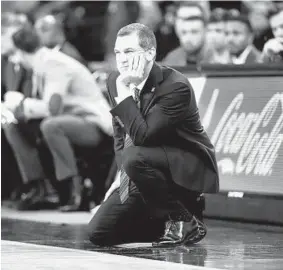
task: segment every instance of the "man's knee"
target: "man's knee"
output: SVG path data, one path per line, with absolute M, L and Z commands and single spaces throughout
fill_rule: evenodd
M 91 223 L 89 223 L 87 231 L 89 240 L 92 244 L 100 246 L 106 246 L 113 245 L 114 241 L 114 238 L 110 231 L 108 232 L 99 229 L 99 226 L 96 226 Z
M 14 144 L 21 135 L 19 131 L 19 129 L 17 125 L 18 124 L 14 124 L 12 123 L 8 125 L 5 125 L 3 128 L 3 130 L 4 132 L 7 140 L 10 144 Z
M 12 124 L 10 124 L 3 126 L 2 125 L 2 129 L 3 129 L 5 134 L 7 137 L 12 135 L 16 132 L 18 132 L 18 128 L 16 124 L 10 123 Z
M 145 162 L 145 160 L 142 154 L 142 147 L 136 146 L 132 146 L 127 148 L 123 151 L 122 161 L 123 165 L 123 166 L 127 174 L 130 178 L 135 178 L 135 177 L 139 170 L 140 167 L 141 169 Z
M 46 119 L 42 121 L 40 125 L 40 129 L 42 133 L 45 138 L 47 137 L 47 138 L 51 135 L 58 131 L 59 127 L 58 121 L 55 120 L 57 119 L 52 117 L 47 119 Z

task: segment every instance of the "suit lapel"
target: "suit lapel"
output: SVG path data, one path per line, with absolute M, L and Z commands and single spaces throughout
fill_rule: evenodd
M 22 71 L 23 71 L 20 67 L 19 65 L 12 63 L 14 62 L 9 61 L 8 63 L 7 72 L 7 80 L 8 90 L 19 91 L 20 91 L 19 86 L 20 88 L 20 83 L 22 79 L 23 74 Z
M 154 64 L 151 71 L 147 81 L 141 92 L 141 97 L 142 95 L 143 102 L 142 106 L 141 111 L 143 115 L 146 115 L 150 107 L 154 101 L 158 87 L 159 83 L 163 80 L 163 76 L 161 68 L 158 64 L 154 63 Z

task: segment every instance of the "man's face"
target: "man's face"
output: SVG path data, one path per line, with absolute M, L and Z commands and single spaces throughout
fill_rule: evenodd
M 5 55 L 9 56 L 13 54 L 15 51 L 16 50 L 12 39 L 13 34 L 19 29 L 15 27 L 2 27 L 1 30 L 1 55 Z
M 132 34 L 124 36 L 118 36 L 116 40 L 114 51 L 114 52 L 116 56 L 116 61 L 117 67 L 119 72 L 122 73 L 128 70 L 130 66 L 132 60 L 135 55 L 140 54 L 146 54 L 145 50 L 139 45 L 139 39 L 136 33 L 132 33 Z M 146 64 L 145 69 L 150 61 L 146 60 Z
M 280 12 L 280 13 L 270 18 L 270 24 L 274 37 L 277 38 L 283 39 L 283 11 Z
M 175 30 L 178 37 L 182 46 L 188 53 L 192 54 L 202 48 L 204 44 L 206 31 L 204 23 L 201 19 L 188 19 L 188 18 L 197 16 L 201 17 L 202 15 L 201 10 L 197 7 L 182 7 L 177 10 L 175 25 Z
M 215 49 L 218 50 L 224 49 L 227 46 L 225 28 L 225 23 L 223 22 L 212 22 L 208 24 L 207 31 L 207 39 L 210 45 L 211 43 Z
M 228 21 L 226 24 L 226 34 L 227 44 L 231 54 L 235 55 L 239 55 L 240 54 L 245 50 L 248 45 L 252 44 L 252 35 L 249 30 L 245 23 L 243 23 L 239 21 Z
M 54 39 L 56 34 L 53 30 L 52 28 L 46 27 L 44 25 L 40 25 L 35 27 L 37 33 L 40 39 L 42 45 L 46 46 L 47 47 L 52 47 L 56 45 L 55 43 L 54 45 Z
M 204 23 L 200 20 L 191 20 L 189 21 L 182 21 L 176 22 L 176 33 L 178 37 L 183 48 L 189 53 L 193 54 L 193 53 L 198 51 L 203 47 L 205 39 L 205 28 Z

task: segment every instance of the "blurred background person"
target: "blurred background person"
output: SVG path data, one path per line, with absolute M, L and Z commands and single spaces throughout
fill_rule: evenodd
M 252 27 L 249 21 L 247 16 L 241 15 L 239 11 L 235 10 L 231 10 L 227 12 L 226 16 L 226 36 L 228 47 L 230 53 L 232 58 L 232 62 L 235 64 L 252 64 L 260 62 L 260 56 L 261 54 L 259 50 L 257 50 L 253 44 L 254 36 Z
M 207 41 L 210 46 L 211 46 L 213 55 L 210 63 L 214 63 L 225 64 L 232 63 L 230 54 L 227 46 L 226 33 L 226 28 L 225 30 L 226 23 L 224 17 L 225 12 L 224 10 L 220 8 L 215 8 L 211 13 L 209 21 L 207 27 Z
M 276 7 L 275 1 L 268 0 L 262 1 L 256 1 L 244 0 L 242 1 L 241 2 L 241 10 L 240 8 L 241 14 L 242 14 L 248 17 L 252 27 L 254 35 L 254 39 L 253 43 L 258 50 L 262 51 L 264 44 L 268 39 L 272 37 L 272 32 L 269 26 L 268 18 L 268 14 L 272 11 L 274 11 Z
M 109 112 L 110 108 L 106 100 L 101 91 L 94 81 L 92 75 L 88 69 L 76 60 L 58 51 L 41 46 L 39 38 L 33 28 L 24 28 L 13 34 L 13 40 L 22 63 L 33 70 L 35 79 L 33 84 L 35 93 L 33 98 L 26 98 L 22 105 L 22 117 L 26 122 L 35 119 L 44 119 L 40 123 L 40 130 L 51 152 L 54 162 L 56 177 L 60 184 L 61 195 L 66 196 L 61 198 L 61 202 L 65 207 L 62 208 L 63 211 L 69 211 L 80 210 L 80 206 L 82 201 L 82 179 L 78 171 L 73 146 L 97 146 L 102 140 L 103 136 L 108 136 L 112 135 L 112 120 Z M 13 143 L 24 144 L 23 140 Z M 29 154 L 22 151 L 22 157 Z M 27 147 L 21 149 L 26 151 Z M 31 144 L 29 148 L 34 148 Z M 19 151 L 19 147 L 14 151 Z
M 15 49 L 14 45 L 12 41 L 12 35 L 21 27 L 30 24 L 27 17 L 23 14 L 18 14 L 10 12 L 2 13 L 1 20 L 1 89 L 2 91 L 1 96 L 1 100 L 3 100 L 4 96 L 7 91 L 18 91 L 24 93 L 29 90 L 30 85 L 29 84 L 30 80 L 29 79 L 31 74 L 28 74 L 27 70 L 21 65 L 14 55 Z
M 159 4 L 162 14 L 162 20 L 158 26 L 154 33 L 156 37 L 157 47 L 158 48 L 156 57 L 156 61 L 160 61 L 171 51 L 179 46 L 180 46 L 180 44 L 174 28 L 176 6 L 173 1 L 164 1 Z
M 40 18 L 35 22 L 35 28 L 40 39 L 42 45 L 60 51 L 84 64 L 85 64 L 85 61 L 80 53 L 71 43 L 67 41 L 64 31 L 62 22 L 59 19 L 52 15 L 47 15 Z
M 15 121 L 14 112 L 17 106 L 14 93 L 21 98 L 28 96 L 31 88 L 31 72 L 22 66 L 14 55 L 16 49 L 12 40 L 12 36 L 19 28 L 30 24 L 30 23 L 26 15 L 22 14 L 18 14 L 11 12 L 3 12 L 1 18 L 1 95 L 2 107 L 1 128 L 2 132 L 1 141 L 2 151 L 1 149 L 2 157 L 2 185 L 3 195 L 11 198 L 12 201 L 18 200 L 25 186 L 26 180 L 24 169 L 17 164 L 18 156 L 15 156 L 8 139 L 5 134 L 4 130 L 8 128 Z M 37 177 L 37 173 L 35 169 L 31 177 Z
M 206 15 L 202 7 L 198 3 L 192 2 L 181 2 L 176 10 L 175 26 L 175 30 L 180 42 L 180 46 L 174 50 L 168 53 L 168 54 L 163 60 L 163 64 L 171 66 L 184 66 L 192 64 L 198 64 L 208 62 L 210 62 L 211 54 L 209 50 L 208 44 L 206 44 Z
M 270 13 L 269 18 L 270 27 L 271 27 L 273 34 L 274 38 L 271 39 L 266 42 L 263 49 L 262 56 L 262 62 L 266 63 L 277 62 L 283 62 L 283 8 L 282 10 L 278 10 L 274 12 Z

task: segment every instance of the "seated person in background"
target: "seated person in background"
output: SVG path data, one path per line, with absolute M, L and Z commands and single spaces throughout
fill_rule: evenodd
M 274 38 L 267 41 L 264 46 L 261 58 L 261 61 L 265 63 L 278 62 L 283 62 L 283 10 L 278 10 L 275 12 L 270 14 L 269 17 L 269 21 L 274 37 Z
M 204 11 L 201 6 L 196 3 L 185 2 L 181 2 L 177 8 L 176 13 L 175 24 L 175 28 L 176 34 L 179 39 L 181 45 L 177 48 L 170 52 L 168 54 L 162 61 L 164 65 L 179 66 L 184 66 L 192 64 L 210 63 L 212 54 L 210 49 L 206 43 L 206 22 L 205 15 Z
M 1 96 L 2 105 L 1 112 L 1 125 L 3 141 L 2 149 L 5 149 L 2 153 L 2 174 L 3 176 L 2 181 L 4 189 L 8 180 L 11 183 L 15 181 L 14 175 L 17 168 L 11 164 L 11 159 L 15 158 L 18 166 L 21 178 L 11 195 L 11 199 L 15 200 L 20 196 L 27 183 L 27 179 L 36 179 L 40 176 L 40 172 L 37 170 L 35 162 L 35 168 L 26 172 L 19 162 L 19 156 L 15 154 L 9 144 L 10 137 L 5 133 L 13 126 L 13 122 L 17 121 L 14 115 L 14 111 L 17 106 L 17 98 L 19 102 L 22 98 L 30 95 L 31 83 L 31 73 L 20 64 L 14 56 L 15 48 L 12 40 L 12 36 L 19 28 L 30 24 L 27 18 L 24 14 L 17 14 L 10 12 L 3 12 L 1 19 Z M 33 152 L 29 152 L 24 161 L 29 161 L 29 157 L 33 155 Z M 11 152 L 11 153 L 4 152 L 5 150 Z M 6 163 L 9 166 L 5 166 Z
M 250 23 L 248 18 L 246 16 L 242 15 L 236 10 L 232 10 L 226 14 L 226 37 L 229 51 L 231 55 L 233 64 L 253 64 L 259 62 L 261 53 L 257 50 L 253 44 L 254 35 L 253 30 Z
M 173 2 L 169 1 L 164 1 L 160 2 L 160 4 L 161 9 L 163 18 L 158 27 L 154 32 L 156 37 L 158 50 L 156 58 L 156 61 L 160 61 L 171 51 L 176 48 L 180 45 L 179 42 L 178 38 L 176 35 L 174 27 L 175 15 L 175 10 L 176 8 Z
M 54 15 L 48 15 L 38 19 L 35 23 L 35 28 L 40 39 L 41 44 L 49 48 L 53 48 L 58 51 L 60 51 L 86 65 L 86 61 L 83 58 L 79 51 L 69 42 L 66 39 L 62 23 Z
M 210 44 L 211 48 L 212 48 L 213 56 L 210 63 L 228 64 L 232 62 L 230 54 L 227 45 L 226 37 L 225 28 L 226 23 L 224 19 L 225 10 L 221 9 L 222 8 L 217 8 L 212 11 L 211 14 L 207 27 L 207 36 L 206 36 L 208 44 Z
M 24 99 L 22 103 L 22 117 L 26 123 L 34 119 L 44 119 L 40 124 L 40 128 L 50 150 L 53 158 L 57 180 L 59 181 L 65 196 L 65 202 L 61 197 L 61 204 L 69 205 L 62 210 L 78 210 L 80 205 L 81 200 L 80 187 L 81 179 L 79 175 L 73 150 L 73 145 L 86 146 L 95 146 L 99 144 L 105 134 L 112 135 L 112 122 L 108 103 L 94 81 L 92 75 L 88 69 L 80 63 L 72 58 L 60 52 L 40 46 L 40 40 L 33 28 L 23 28 L 16 32 L 12 37 L 19 57 L 23 65 L 33 70 L 34 77 L 33 84 L 33 97 Z M 22 150 L 21 157 L 24 158 L 28 156 L 29 152 L 34 147 L 31 145 L 27 145 L 26 141 L 18 136 L 17 144 L 25 145 L 25 147 L 13 149 L 16 151 Z M 29 166 L 33 166 L 33 162 L 36 162 L 36 155 L 33 160 L 29 160 Z M 70 183 L 76 188 L 68 191 L 68 187 Z
M 13 57 L 13 54 L 15 49 L 13 45 L 12 38 L 12 34 L 20 27 L 30 24 L 26 16 L 22 14 L 16 14 L 8 12 L 4 12 L 1 17 L 1 84 L 2 88 L 1 99 L 2 101 L 4 94 L 8 91 L 15 91 L 22 92 L 24 95 L 29 89 L 30 85 L 28 84 L 30 76 L 20 63 Z

